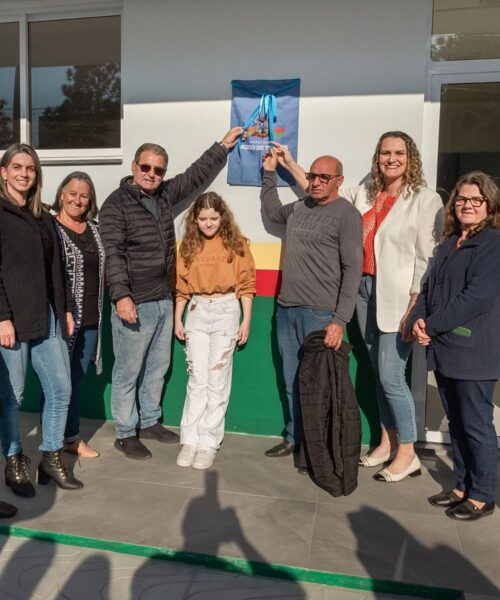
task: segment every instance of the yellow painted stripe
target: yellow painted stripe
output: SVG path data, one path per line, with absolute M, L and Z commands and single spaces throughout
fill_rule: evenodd
M 256 269 L 261 270 L 278 270 L 280 266 L 282 247 L 284 248 L 281 243 L 269 242 L 251 242 L 250 247 L 256 265 Z M 177 242 L 177 247 L 179 247 L 180 241 Z
M 282 247 L 281 243 L 267 242 L 251 242 L 250 247 L 257 269 L 270 270 L 278 270 L 280 266 L 280 263 Z

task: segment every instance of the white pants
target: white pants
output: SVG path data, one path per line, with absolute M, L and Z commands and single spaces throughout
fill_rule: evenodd
M 181 443 L 200 447 L 218 449 L 224 436 L 224 422 L 231 388 L 233 356 L 237 340 L 240 318 L 240 304 L 234 293 L 222 296 L 213 298 L 194 296 L 188 306 L 185 325 L 186 351 L 189 376 L 185 402 L 181 422 Z

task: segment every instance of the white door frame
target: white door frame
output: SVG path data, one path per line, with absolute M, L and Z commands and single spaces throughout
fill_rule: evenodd
M 441 97 L 441 85 L 451 83 L 477 83 L 500 82 L 500 60 L 489 60 L 471 61 L 449 61 L 429 64 L 424 102 L 422 148 L 422 159 L 427 181 L 430 188 L 437 189 L 437 159 L 438 155 Z M 425 427 L 427 386 L 427 374 L 424 349 L 415 344 L 412 360 L 412 373 L 411 386 L 416 408 L 417 434 L 419 441 L 439 443 L 449 443 L 449 434 L 437 431 L 427 431 Z

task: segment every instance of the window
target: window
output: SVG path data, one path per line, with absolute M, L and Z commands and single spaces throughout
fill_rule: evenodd
M 431 56 L 433 61 L 444 61 L 500 58 L 500 0 L 434 0 Z
M 19 68 L 20 64 L 19 51 L 19 23 L 0 23 L 0 38 L 2 41 L 2 50 L 0 53 L 0 150 L 4 149 L 14 142 L 19 140 L 20 109 L 19 102 Z
M 442 85 L 441 92 L 437 187 L 444 200 L 447 200 L 456 181 L 462 174 L 475 170 L 482 170 L 497 178 L 500 178 L 500 113 L 500 82 L 475 82 L 473 83 L 455 83 Z
M 120 158 L 121 151 L 121 20 L 119 15 L 72 18 L 25 20 L 0 24 L 0 33 L 3 49 L 0 56 L 0 151 L 17 140 L 30 143 L 45 162 L 76 162 L 86 160 L 106 161 Z

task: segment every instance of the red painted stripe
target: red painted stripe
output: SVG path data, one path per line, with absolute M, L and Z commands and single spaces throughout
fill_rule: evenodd
M 256 296 L 266 296 L 274 297 L 278 295 L 281 284 L 281 270 L 269 270 L 257 269 L 256 274 Z

